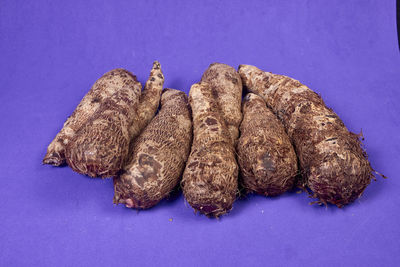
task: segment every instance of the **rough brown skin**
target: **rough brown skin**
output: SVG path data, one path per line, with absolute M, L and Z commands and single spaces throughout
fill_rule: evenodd
M 136 118 L 136 123 L 132 124 L 131 132 L 133 133 L 133 137 L 136 137 L 153 118 L 159 106 L 162 91 L 164 82 L 164 76 L 162 72 L 160 63 L 158 61 L 154 61 L 152 69 L 150 75 L 146 83 L 141 95 L 138 110 L 138 114 Z
M 94 177 L 109 177 L 115 175 L 122 167 L 122 165 L 128 154 L 129 150 L 129 146 L 132 134 L 128 129 L 133 122 L 136 115 L 139 101 L 140 92 L 129 87 L 122 87 L 114 95 L 106 100 L 101 107 L 78 132 L 68 145 L 65 153 L 67 164 L 76 172 Z
M 191 87 L 189 95 L 189 102 L 192 109 L 194 137 L 190 155 L 184 172 L 181 184 L 185 198 L 194 209 L 208 216 L 217 217 L 231 210 L 238 188 L 238 167 L 236 162 L 234 145 L 221 111 L 217 102 L 213 95 L 211 87 L 206 83 L 202 82 Z
M 67 121 L 68 125 L 63 128 L 58 135 L 65 136 L 65 133 L 69 133 L 67 141 L 60 142 L 58 136 L 50 145 L 43 163 L 54 163 L 58 167 L 64 160 L 76 172 L 94 177 L 110 177 L 115 175 L 122 167 L 127 157 L 131 141 L 135 138 L 154 115 L 158 107 L 164 79 L 161 71 L 160 64 L 155 61 L 150 76 L 143 93 L 141 93 L 141 85 L 132 74 L 125 70 L 120 69 L 105 75 L 97 81 L 89 93 L 84 98 L 73 114 Z M 108 98 L 104 92 L 113 92 Z M 102 95 L 102 98 L 91 96 L 94 94 Z M 93 103 L 99 102 L 98 106 L 93 107 Z M 59 154 L 54 148 L 59 149 Z M 59 155 L 56 159 L 53 155 Z
M 240 137 L 237 146 L 238 160 L 241 173 L 241 181 L 243 186 L 247 191 L 256 193 L 267 196 L 276 196 L 281 194 L 293 187 L 294 182 L 297 171 L 297 158 L 293 147 L 286 133 L 282 124 L 269 108 L 261 97 L 254 94 L 250 93 L 245 96 L 242 106 L 243 118 L 240 127 Z
M 239 134 L 239 126 L 242 119 L 241 109 L 242 91 L 242 81 L 237 71 L 233 68 L 225 64 L 217 63 L 212 63 L 204 73 L 200 82 L 205 82 L 209 84 L 211 88 L 213 96 L 217 101 L 221 112 L 229 131 L 231 138 L 234 143 L 237 141 Z
M 189 154 L 192 140 L 192 127 L 191 116 L 186 94 L 180 91 L 172 89 L 165 89 L 161 98 L 161 109 L 159 112 L 135 141 L 133 147 L 132 157 L 124 168 L 121 175 L 114 177 L 114 204 L 125 204 L 127 208 L 146 209 L 152 207 L 169 194 L 179 182 Z
M 63 127 L 48 147 L 47 152 L 42 163 L 57 166 L 65 164 L 65 148 L 81 127 L 88 121 L 90 117 L 98 111 L 104 101 L 124 86 L 129 86 L 140 92 L 141 86 L 134 75 L 123 69 L 115 69 L 108 72 L 98 79 L 87 94 L 86 94 L 72 114 L 63 125 Z
M 373 171 L 367 158 L 367 153 L 362 149 L 358 134 L 350 133 L 336 113 L 326 106 L 320 96 L 298 81 L 285 76 L 264 72 L 253 66 L 247 65 L 240 65 L 239 72 L 244 84 L 250 91 L 263 97 L 267 104 L 278 116 L 282 121 L 289 136 L 295 148 L 303 174 L 303 186 L 308 186 L 314 193 L 313 197 L 319 198 L 318 203 L 330 203 L 341 207 L 352 202 L 360 196 L 373 177 Z
M 159 62 L 154 62 L 148 81 L 142 95 L 136 88 L 129 85 L 122 87 L 102 104 L 100 108 L 78 132 L 74 138 L 66 148 L 66 159 L 69 166 L 76 172 L 94 177 L 110 177 L 115 175 L 123 166 L 128 157 L 130 149 L 130 143 L 138 136 L 140 132 L 151 119 L 154 115 L 158 107 L 164 79 Z

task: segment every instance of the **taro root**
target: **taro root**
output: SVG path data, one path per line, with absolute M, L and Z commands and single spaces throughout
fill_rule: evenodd
M 200 82 L 207 82 L 211 88 L 213 98 L 217 100 L 222 117 L 226 124 L 230 135 L 233 142 L 236 143 L 239 135 L 239 126 L 242 119 L 241 109 L 242 91 L 242 84 L 241 79 L 237 71 L 233 68 L 225 64 L 217 63 L 212 63 L 204 73 Z
M 152 207 L 169 194 L 179 182 L 189 154 L 192 140 L 192 125 L 191 116 L 186 94 L 180 91 L 172 89 L 165 89 L 161 97 L 161 108 L 159 112 L 151 121 L 134 142 L 131 158 L 123 169 L 120 175 L 114 177 L 114 204 L 123 203 L 129 208 L 144 209 Z
M 234 145 L 231 136 L 211 87 L 209 84 L 203 82 L 192 85 L 189 95 L 189 102 L 192 109 L 194 138 L 189 157 L 183 176 L 181 184 L 185 198 L 194 209 L 208 216 L 217 217 L 231 210 L 238 188 L 238 167 L 236 162 Z
M 292 188 L 297 172 L 297 160 L 295 152 L 282 124 L 275 115 L 266 105 L 265 101 L 259 96 L 249 92 L 244 99 L 242 106 L 243 119 L 240 126 L 240 137 L 237 146 L 238 159 L 241 175 L 241 185 L 249 192 L 254 192 L 262 195 L 271 196 L 277 196 Z
M 146 83 L 143 91 L 141 92 L 139 104 L 137 113 L 137 117 L 135 117 L 135 122 L 131 126 L 132 138 L 137 137 L 144 128 L 152 120 L 158 109 L 160 101 L 163 86 L 164 82 L 164 76 L 162 72 L 160 63 L 157 61 L 155 61 L 149 77 Z
M 47 152 L 42 163 L 57 166 L 63 165 L 65 162 L 65 148 L 73 138 L 82 126 L 86 124 L 90 117 L 98 111 L 105 100 L 118 91 L 121 87 L 130 87 L 132 91 L 134 91 L 136 96 L 140 94 L 141 86 L 140 84 L 132 74 L 123 69 L 115 69 L 108 72 L 98 79 L 87 94 L 83 98 L 72 114 L 66 121 L 63 126 L 63 127 L 50 144 L 47 149 Z
M 127 157 L 130 144 L 152 117 L 157 110 L 164 80 L 159 63 L 155 61 L 143 93 L 141 91 L 141 84 L 137 81 L 136 77 L 126 70 L 118 69 L 108 72 L 99 79 L 77 107 L 73 114 L 67 121 L 62 129 L 50 145 L 47 153 L 43 162 L 48 164 L 59 165 L 66 161 L 74 171 L 94 177 L 107 177 L 114 176 L 122 167 Z
M 325 204 L 330 203 L 341 207 L 352 202 L 360 196 L 373 177 L 373 171 L 367 158 L 367 153 L 363 150 L 359 136 L 349 131 L 335 112 L 326 106 L 320 96 L 298 81 L 291 78 L 262 71 L 254 66 L 246 65 L 240 65 L 239 72 L 244 84 L 250 91 L 263 97 L 267 104 L 281 120 L 298 156 L 303 178 L 300 185 L 309 187 L 313 191 L 313 196 L 319 199 L 316 203 Z

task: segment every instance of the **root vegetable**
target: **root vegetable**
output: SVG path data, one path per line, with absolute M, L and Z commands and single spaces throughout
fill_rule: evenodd
M 145 125 L 153 116 L 158 106 L 164 78 L 161 72 L 160 64 L 155 62 L 141 99 L 140 100 L 141 92 L 130 86 L 123 86 L 109 98 L 104 101 L 99 109 L 79 131 L 74 138 L 66 148 L 66 159 L 69 166 L 75 171 L 82 174 L 86 174 L 92 177 L 110 177 L 116 175 L 118 171 L 122 168 L 129 154 L 131 141 L 137 136 Z M 139 108 L 145 108 L 141 112 Z
M 159 112 L 151 121 L 135 141 L 133 147 L 132 157 L 124 168 L 121 175 L 114 178 L 114 188 L 115 192 L 114 203 L 118 204 L 120 203 L 124 204 L 129 208 L 146 209 L 155 205 L 169 194 L 179 182 L 189 154 L 192 140 L 192 125 L 190 111 L 186 94 L 180 91 L 172 89 L 165 89 L 161 98 L 161 108 Z
M 360 196 L 373 177 L 372 171 L 366 152 L 362 149 L 358 134 L 350 133 L 337 114 L 327 107 L 320 96 L 298 81 L 285 76 L 264 72 L 253 66 L 247 65 L 240 65 L 239 72 L 244 84 L 250 91 L 263 97 L 267 104 L 276 113 L 283 123 L 291 141 L 294 145 L 304 177 L 303 186 L 308 186 L 313 192 L 315 197 L 319 198 L 319 203 L 331 203 L 340 207 L 352 202 Z
M 189 204 L 196 210 L 209 216 L 213 216 L 217 217 L 231 210 L 234 199 L 235 201 L 238 185 L 238 167 L 236 162 L 234 145 L 229 131 L 219 107 L 218 103 L 209 84 L 202 82 L 191 87 L 189 95 L 189 102 L 192 109 L 194 137 L 190 155 L 185 169 L 181 183 L 184 195 Z
M 261 97 L 251 93 L 249 93 L 244 99 L 242 106 L 243 119 L 240 128 L 240 137 L 237 145 L 238 159 L 241 175 L 242 186 L 249 191 L 268 196 L 275 196 L 283 193 L 292 188 L 297 172 L 297 160 L 296 155 L 282 124 L 269 108 Z
M 154 62 L 150 77 L 142 94 L 141 86 L 134 75 L 124 69 L 117 69 L 106 74 L 98 80 L 82 101 L 51 144 L 43 162 L 57 166 L 66 161 L 74 171 L 94 177 L 109 177 L 115 175 L 122 167 L 128 155 L 130 143 L 134 139 L 153 116 L 157 109 L 164 80 L 159 63 Z
M 129 130 L 133 133 L 133 138 L 139 135 L 139 134 L 144 128 L 153 118 L 159 106 L 164 82 L 164 76 L 162 72 L 160 63 L 157 61 L 155 61 L 149 77 L 141 94 L 138 109 L 138 113 L 135 122 L 130 126 L 134 129 Z
M 129 87 L 140 95 L 141 86 L 134 75 L 123 69 L 115 69 L 108 72 L 98 79 L 87 94 L 84 97 L 72 114 L 63 125 L 63 127 L 48 147 L 47 152 L 42 163 L 57 166 L 63 165 L 65 162 L 65 148 L 70 142 L 76 134 L 89 119 L 94 114 L 99 110 L 104 101 L 123 87 Z
M 204 73 L 200 82 L 207 82 L 211 88 L 213 97 L 217 100 L 220 111 L 225 122 L 232 140 L 235 144 L 239 135 L 239 126 L 242 119 L 241 109 L 242 91 L 242 84 L 241 79 L 237 71 L 233 68 L 225 64 L 217 63 L 212 63 Z

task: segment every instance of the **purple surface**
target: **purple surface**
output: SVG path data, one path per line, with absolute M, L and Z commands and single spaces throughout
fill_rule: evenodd
M 192 266 L 219 266 L 223 265 L 264 266 L 308 265 L 313 266 L 390 266 L 400 265 L 400 169 L 399 106 L 400 62 L 397 42 L 394 0 L 355 1 L 199 1 L 31 1 L 0 1 L 0 126 L 0 198 L 0 266 L 145 266 L 149 265 Z M 359 200 L 345 208 L 309 206 L 306 194 L 288 193 L 276 198 L 253 196 L 237 201 L 231 213 L 218 221 L 194 215 L 191 208 L 185 206 L 182 194 L 176 199 L 163 202 L 151 210 L 138 212 L 112 205 L 113 189 L 111 180 L 94 180 L 75 173 L 68 168 L 57 168 L 40 165 L 46 148 L 64 122 L 97 78 L 112 68 L 123 67 L 133 71 L 144 83 L 155 58 L 161 62 L 166 79 L 165 86 L 188 91 L 191 84 L 197 81 L 210 63 L 219 61 L 236 67 L 240 64 L 252 64 L 269 71 L 294 77 L 321 94 L 328 105 L 338 113 L 350 130 L 364 133 L 366 147 L 373 167 L 389 177 L 372 183 Z

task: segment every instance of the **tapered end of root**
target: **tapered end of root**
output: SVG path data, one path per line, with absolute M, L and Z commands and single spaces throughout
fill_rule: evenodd
M 148 209 L 156 205 L 161 199 L 148 197 L 151 193 L 140 187 L 135 186 L 131 183 L 132 179 L 136 179 L 130 174 L 124 174 L 113 177 L 114 189 L 114 194 L 113 203 L 117 205 L 122 203 L 126 208 L 137 209 Z
M 157 90 L 157 92 L 161 93 L 162 88 L 164 81 L 164 76 L 162 72 L 161 65 L 158 61 L 154 61 L 153 64 L 152 68 L 150 72 L 150 75 L 146 83 L 145 90 L 146 91 L 147 90 L 154 91 L 155 87 Z
M 154 60 L 152 69 L 156 70 L 159 69 L 161 70 L 161 65 L 159 61 L 155 61 Z
M 225 198 L 219 200 L 215 199 L 212 200 L 190 199 L 187 198 L 188 195 L 186 191 L 186 199 L 193 209 L 205 215 L 210 218 L 216 218 L 220 217 L 220 216 L 230 212 L 233 206 L 233 202 L 232 200 L 228 200 Z M 184 190 L 184 195 L 185 193 L 185 188 Z
M 55 152 L 50 152 L 52 153 L 47 153 L 44 158 L 42 162 L 44 164 L 46 164 L 54 166 L 60 166 L 65 164 L 65 158 L 60 155 L 59 153 Z

